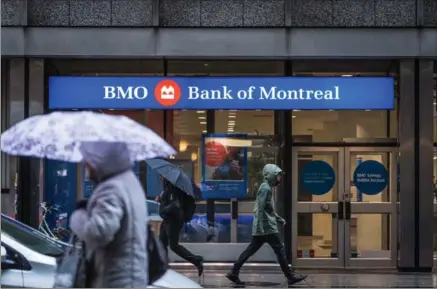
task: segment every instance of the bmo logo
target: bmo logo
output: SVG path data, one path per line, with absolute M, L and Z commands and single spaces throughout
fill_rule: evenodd
M 137 99 L 141 100 L 142 99 L 146 99 L 148 96 L 148 90 L 146 87 L 142 86 L 126 86 L 128 87 L 120 86 L 104 86 L 104 99 Z
M 161 105 L 166 107 L 170 107 L 176 105 L 179 101 L 181 97 L 181 88 L 179 84 L 175 81 L 170 79 L 164 79 L 157 83 L 154 90 L 154 95 L 157 102 Z

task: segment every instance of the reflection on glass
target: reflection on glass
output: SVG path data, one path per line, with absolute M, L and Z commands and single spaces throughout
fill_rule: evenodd
M 237 231 L 237 242 L 240 243 L 250 243 L 250 242 L 252 238 L 252 230 L 253 218 L 253 214 L 241 214 L 238 216 L 237 223 L 238 228 Z
M 390 214 L 353 214 L 350 223 L 350 237 L 351 243 L 350 258 L 391 258 L 390 249 Z
M 220 110 L 215 112 L 215 133 L 242 133 L 252 135 L 274 135 L 274 112 L 267 110 L 258 111 L 254 110 L 232 110 L 224 111 Z
M 276 163 L 276 153 L 274 149 L 270 152 L 261 152 L 251 151 L 249 148 L 248 153 L 248 159 L 247 163 L 248 167 L 248 178 L 247 183 L 248 189 L 247 200 L 255 200 L 257 191 L 263 180 L 262 170 L 266 164 L 271 163 Z
M 387 138 L 388 132 L 391 138 L 397 137 L 397 117 L 396 110 L 390 111 L 315 111 L 293 111 L 292 126 L 293 142 L 339 142 L 348 139 L 364 138 L 368 139 L 373 138 Z M 387 125 L 387 113 L 390 113 L 390 118 L 389 129 Z
M 298 213 L 298 221 L 297 254 L 298 258 L 338 258 L 337 229 L 337 219 L 332 217 L 332 214 L 306 213 Z

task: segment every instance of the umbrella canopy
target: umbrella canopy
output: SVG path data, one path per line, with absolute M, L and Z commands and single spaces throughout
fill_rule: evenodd
M 109 115 L 85 111 L 80 112 L 55 112 L 48 114 L 31 117 L 20 122 L 10 128 L 1 135 L 1 150 L 7 154 L 23 156 L 30 156 L 63 161 L 76 162 L 82 161 L 82 156 L 79 150 L 80 142 L 123 142 L 127 144 L 132 162 L 159 157 L 167 157 L 176 153 L 172 147 L 152 130 L 125 116 Z
M 196 199 L 196 194 L 198 193 L 195 188 L 199 189 L 196 185 L 181 169 L 165 160 L 161 159 L 149 159 L 145 161 L 149 167 L 176 187 L 183 191 L 188 195 Z

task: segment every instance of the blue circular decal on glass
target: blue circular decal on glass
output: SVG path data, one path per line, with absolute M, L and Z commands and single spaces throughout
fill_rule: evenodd
M 309 162 L 307 165 L 305 165 L 300 174 L 300 181 L 303 188 L 308 192 L 314 195 L 323 195 L 327 193 L 334 187 L 335 181 L 335 173 L 332 167 L 328 163 L 318 160 Z
M 356 187 L 361 193 L 369 195 L 376 195 L 382 192 L 386 187 L 388 183 L 388 173 L 384 165 L 377 161 L 371 160 L 361 162 L 355 170 L 353 176 L 353 180 Z

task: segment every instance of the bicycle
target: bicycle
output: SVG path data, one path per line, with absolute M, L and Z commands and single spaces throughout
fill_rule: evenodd
M 71 236 L 71 232 L 64 227 L 63 226 L 67 219 L 67 213 L 60 213 L 59 206 L 56 205 L 54 206 L 47 205 L 46 201 L 39 204 L 43 211 L 42 219 L 39 225 L 38 230 L 51 238 L 55 240 L 64 241 L 69 240 Z M 58 213 L 56 220 L 56 226 L 54 229 L 50 229 L 46 219 L 48 213 Z

